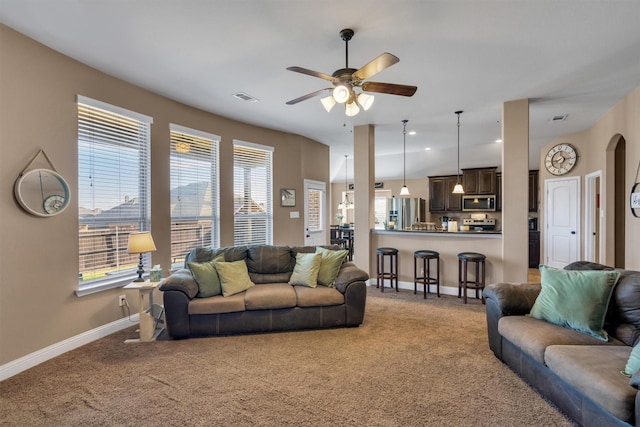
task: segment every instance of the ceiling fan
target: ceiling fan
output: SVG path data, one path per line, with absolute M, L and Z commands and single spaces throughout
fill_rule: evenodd
M 345 41 L 346 61 L 345 68 L 338 69 L 331 75 L 296 66 L 288 67 L 288 70 L 320 78 L 332 82 L 334 87 L 324 88 L 289 101 L 285 104 L 291 105 L 331 91 L 331 95 L 320 100 L 328 113 L 336 103 L 344 103 L 346 116 L 353 116 L 359 113 L 361 106 L 366 112 L 374 102 L 374 97 L 363 92 L 372 92 L 412 97 L 417 90 L 416 86 L 366 81 L 369 78 L 398 62 L 399 58 L 389 53 L 383 53 L 359 69 L 349 68 L 348 61 L 348 43 L 354 35 L 353 29 L 344 29 L 340 31 L 341 38 Z M 357 88 L 362 92 L 358 93 L 353 89 Z

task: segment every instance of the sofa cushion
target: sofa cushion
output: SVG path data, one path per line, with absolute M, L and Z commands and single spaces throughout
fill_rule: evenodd
M 620 367 L 624 365 L 631 350 L 629 346 L 608 346 L 604 345 L 588 346 L 555 345 L 547 348 L 545 355 L 545 363 L 555 374 L 570 384 L 580 392 L 621 420 L 633 424 L 634 418 L 635 399 L 637 390 L 629 385 L 629 378 L 619 374 Z
M 295 263 L 295 259 L 292 255 L 290 247 L 286 246 L 255 245 L 248 247 L 246 261 L 249 273 L 271 274 L 291 272 Z
M 238 260 L 240 261 L 226 262 L 215 262 L 215 266 L 220 278 L 223 296 L 227 297 L 244 291 L 253 286 L 255 284 L 250 280 L 246 264 L 244 260 Z
M 215 268 L 214 264 L 216 260 L 221 261 L 224 259 L 220 256 L 213 259 L 215 260 L 200 263 L 196 262 L 187 262 L 188 267 L 195 280 L 198 285 L 198 294 L 195 296 L 200 298 L 209 297 L 222 294 L 222 291 L 219 276 Z
M 621 274 L 616 286 L 614 292 L 610 306 L 610 313 L 616 336 L 630 346 L 634 346 L 640 339 L 640 271 L 618 270 Z
M 498 323 L 498 330 L 501 335 L 535 360 L 540 363 L 544 363 L 544 357 L 545 349 L 551 345 L 615 345 L 620 346 L 624 345 L 620 341 L 613 339 L 606 343 L 594 337 L 566 328 L 555 325 L 545 321 L 536 319 L 528 316 L 507 316 L 500 319 Z
M 613 288 L 621 274 L 615 271 L 597 270 L 562 270 L 540 265 L 542 289 L 531 310 L 530 315 L 535 318 L 548 321 L 557 325 L 570 328 L 606 341 L 608 337 L 607 332 L 603 329 L 604 321 Z
M 345 250 L 332 250 L 321 247 L 316 247 L 316 253 L 322 254 L 322 259 L 318 276 L 318 284 L 331 287 L 335 287 L 335 280 L 343 263 L 347 257 L 349 251 Z
M 304 286 L 294 286 L 297 299 L 297 305 L 300 307 L 307 307 L 326 306 L 339 305 L 344 303 L 344 295 L 335 288 L 324 287 L 324 286 L 312 288 Z
M 292 274 L 288 283 L 291 285 L 299 285 L 311 287 L 316 287 L 319 270 L 322 259 L 322 255 L 319 253 L 305 254 L 307 253 L 298 253 L 296 256 L 296 263 Z
M 256 285 L 246 290 L 245 297 L 245 308 L 248 310 L 275 309 L 288 308 L 295 307 L 297 302 L 295 289 L 290 285 L 283 282 L 278 284 L 274 284 Z
M 245 311 L 245 297 L 244 292 L 227 297 L 220 295 L 207 298 L 197 298 L 190 301 L 188 305 L 188 314 L 193 315 L 238 312 Z

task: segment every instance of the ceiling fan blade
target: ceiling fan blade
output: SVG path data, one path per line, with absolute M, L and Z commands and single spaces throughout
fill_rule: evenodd
M 386 83 L 376 82 L 366 82 L 361 85 L 363 91 L 383 93 L 410 97 L 414 95 L 417 90 L 416 86 L 403 85 L 397 84 Z
M 305 100 L 306 100 L 319 95 L 327 91 L 329 91 L 333 89 L 331 88 L 325 88 L 302 96 L 298 98 L 286 102 L 287 105 L 293 105 Z
M 362 67 L 354 73 L 353 72 L 353 77 L 360 80 L 365 80 L 396 63 L 399 62 L 399 58 L 389 53 L 385 52 Z
M 316 77 L 333 82 L 337 80 L 334 77 L 327 74 L 315 71 L 300 67 L 296 66 L 291 66 L 293 67 L 288 67 L 287 70 L 288 70 Z

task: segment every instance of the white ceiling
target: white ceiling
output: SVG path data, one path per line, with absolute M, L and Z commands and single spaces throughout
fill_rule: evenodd
M 373 123 L 376 134 L 376 180 L 402 179 L 402 119 L 409 119 L 407 129 L 418 133 L 407 137 L 406 179 L 456 172 L 456 110 L 462 110 L 460 132 L 461 168 L 500 165 L 500 145 L 494 142 L 501 135 L 501 108 L 504 101 L 530 98 L 530 167 L 537 168 L 539 149 L 555 137 L 586 129 L 640 83 L 640 0 L 340 0 L 178 0 L 0 0 L 0 21 L 54 49 L 102 71 L 178 101 L 237 120 L 305 136 L 331 146 L 331 179 L 339 182 L 345 178 L 344 155 L 353 156 L 352 126 Z M 357 69 L 385 51 L 400 57 L 400 62 L 370 80 L 419 86 L 412 98 L 377 93 L 372 109 L 349 119 L 337 107 L 327 114 L 317 97 L 289 107 L 284 102 L 329 86 L 324 80 L 285 70 L 289 66 L 299 66 L 328 74 L 345 66 L 345 47 L 338 31 L 351 27 L 356 34 L 349 44 L 349 66 Z M 242 91 L 260 100 L 256 103 L 242 102 L 231 95 Z M 550 122 L 553 116 L 568 114 L 566 121 Z M 348 171 L 351 177 L 354 168 L 350 157 Z

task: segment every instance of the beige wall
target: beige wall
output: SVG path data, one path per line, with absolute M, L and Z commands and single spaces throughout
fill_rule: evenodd
M 274 244 L 303 244 L 303 180 L 308 179 L 329 182 L 329 147 L 299 136 L 248 125 L 198 110 L 160 96 L 99 72 L 45 47 L 0 24 L 0 124 L 3 154 L 0 158 L 0 174 L 3 189 L 0 193 L 1 241 L 0 272 L 0 365 L 53 344 L 124 317 L 123 311 L 117 304 L 117 298 L 124 290 L 117 289 L 78 298 L 74 292 L 78 286 L 77 199 L 77 116 L 76 95 L 79 94 L 153 117 L 151 161 L 152 232 L 158 249 L 153 255 L 153 263 L 162 265 L 166 272 L 170 261 L 169 160 L 169 122 L 220 135 L 221 245 L 232 245 L 233 239 L 232 141 L 237 139 L 274 147 Z M 72 193 L 71 206 L 60 215 L 49 218 L 36 218 L 23 211 L 13 198 L 13 185 L 19 174 L 41 147 L 47 152 L 57 170 L 69 183 Z M 279 201 L 279 188 L 295 188 L 299 195 L 296 208 L 281 208 Z M 137 298 L 135 292 L 125 291 L 135 314 Z M 300 219 L 289 219 L 292 209 L 301 212 Z
M 624 194 L 625 201 L 624 214 L 626 239 L 624 243 L 625 251 L 625 269 L 640 270 L 640 247 L 637 242 L 640 237 L 640 219 L 633 217 L 629 208 L 629 200 L 631 188 L 636 179 L 636 174 L 640 160 L 640 90 L 639 86 L 618 103 L 591 127 L 583 132 L 572 134 L 556 139 L 541 150 L 540 157 L 540 181 L 541 191 L 544 187 L 544 180 L 554 178 L 543 166 L 545 153 L 554 145 L 561 142 L 570 143 L 577 148 L 579 156 L 578 162 L 572 171 L 564 176 L 580 176 L 581 206 L 581 218 L 584 218 L 585 184 L 585 176 L 596 171 L 602 171 L 603 202 L 606 228 L 603 230 L 606 243 L 604 264 L 614 265 L 614 255 L 613 222 L 614 215 L 612 185 L 614 174 L 610 143 L 621 135 L 626 141 L 625 185 Z M 586 234 L 584 220 L 581 221 L 581 231 L 580 254 L 584 255 L 584 238 Z M 544 220 L 544 194 L 541 194 L 540 216 L 542 225 Z M 540 238 L 544 238 L 543 231 Z

